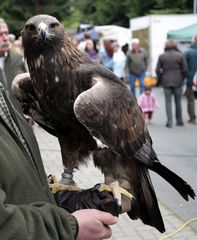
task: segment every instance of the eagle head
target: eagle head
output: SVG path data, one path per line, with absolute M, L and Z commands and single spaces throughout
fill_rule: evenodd
M 48 46 L 56 45 L 56 46 L 64 41 L 64 28 L 63 26 L 56 18 L 49 15 L 36 15 L 29 19 L 26 23 L 23 30 L 21 31 L 22 39 L 23 46 L 25 51 L 28 49 L 30 51 L 36 51 L 36 49 L 42 49 L 47 47 Z

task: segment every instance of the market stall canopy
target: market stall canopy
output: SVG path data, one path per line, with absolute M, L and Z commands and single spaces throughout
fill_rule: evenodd
M 130 44 L 131 40 L 131 32 L 129 28 L 126 28 L 114 25 L 107 25 L 103 26 L 96 26 L 92 29 L 87 31 L 84 31 L 89 34 L 92 39 L 97 42 L 101 38 L 110 40 L 114 40 L 116 41 L 122 46 L 126 44 Z M 78 33 L 80 34 L 75 35 L 75 39 L 76 38 L 78 42 L 80 42 L 84 40 L 84 32 Z
M 195 35 L 197 35 L 197 24 L 193 24 L 191 25 L 190 25 L 186 27 L 179 29 L 175 31 L 171 31 L 167 33 L 167 39 L 175 40 L 180 41 L 191 41 L 192 37 Z
M 125 45 L 126 43 L 130 44 L 131 40 L 131 32 L 129 28 L 126 28 L 114 25 L 107 25 L 103 26 L 96 26 L 95 29 L 99 34 L 102 34 L 103 39 L 113 40 L 117 41 L 120 45 L 121 46 Z

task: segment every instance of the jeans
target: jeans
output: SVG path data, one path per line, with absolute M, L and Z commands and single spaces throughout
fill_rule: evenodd
M 136 96 L 135 85 L 136 79 L 139 79 L 140 85 L 140 94 L 144 92 L 144 85 L 145 71 L 142 72 L 138 75 L 137 75 L 133 73 L 131 73 L 129 74 L 130 88 L 134 96 Z
M 181 104 L 182 92 L 182 87 L 166 87 L 164 88 L 165 102 L 167 118 L 167 124 L 170 126 L 172 126 L 173 122 L 172 111 L 172 97 L 174 94 L 175 106 L 175 110 L 176 122 L 177 124 L 181 124 L 183 123 L 182 116 L 182 108 Z

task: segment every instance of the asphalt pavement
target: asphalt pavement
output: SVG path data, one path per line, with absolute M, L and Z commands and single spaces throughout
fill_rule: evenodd
M 166 119 L 164 104 L 163 90 L 160 88 L 154 88 L 153 91 L 159 102 L 160 106 L 155 112 L 153 118 L 152 123 L 147 125 L 153 140 L 153 146 L 161 162 L 187 181 L 194 189 L 197 193 L 197 179 L 196 175 L 197 169 L 197 125 L 192 125 L 187 123 L 186 99 L 183 96 L 183 118 L 185 123 L 183 127 L 179 127 L 175 125 L 170 129 L 165 127 Z M 166 232 L 162 234 L 152 227 L 145 225 L 139 220 L 133 221 L 128 218 L 127 214 L 122 214 L 119 219 L 118 223 L 112 227 L 113 233 L 111 240 L 158 240 L 162 237 L 175 231 L 187 221 L 192 218 L 197 218 L 197 200 L 191 200 L 187 202 L 165 181 L 161 177 L 151 172 L 151 176 L 159 202 L 159 204 L 166 228 Z M 62 166 L 59 145 L 57 139 L 47 133 L 35 124 L 34 130 L 39 144 L 45 168 L 47 174 L 54 174 L 60 179 L 63 167 Z M 99 170 L 95 168 L 90 158 L 88 162 L 88 166 L 83 166 L 74 174 L 74 178 L 80 187 L 87 188 L 94 186 L 97 182 L 103 182 L 103 176 Z M 182 231 L 173 236 L 167 239 L 188 240 L 197 240 L 197 222 L 193 222 L 185 227 Z M 196 104 L 196 111 L 197 109 L 197 102 Z

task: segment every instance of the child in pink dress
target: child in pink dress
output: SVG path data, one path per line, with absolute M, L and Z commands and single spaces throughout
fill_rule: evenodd
M 142 110 L 143 116 L 145 120 L 148 118 L 148 120 L 150 123 L 155 109 L 155 108 L 159 107 L 159 105 L 153 93 L 152 94 L 152 90 L 151 86 L 145 86 L 144 88 L 144 92 L 140 95 L 138 103 Z

